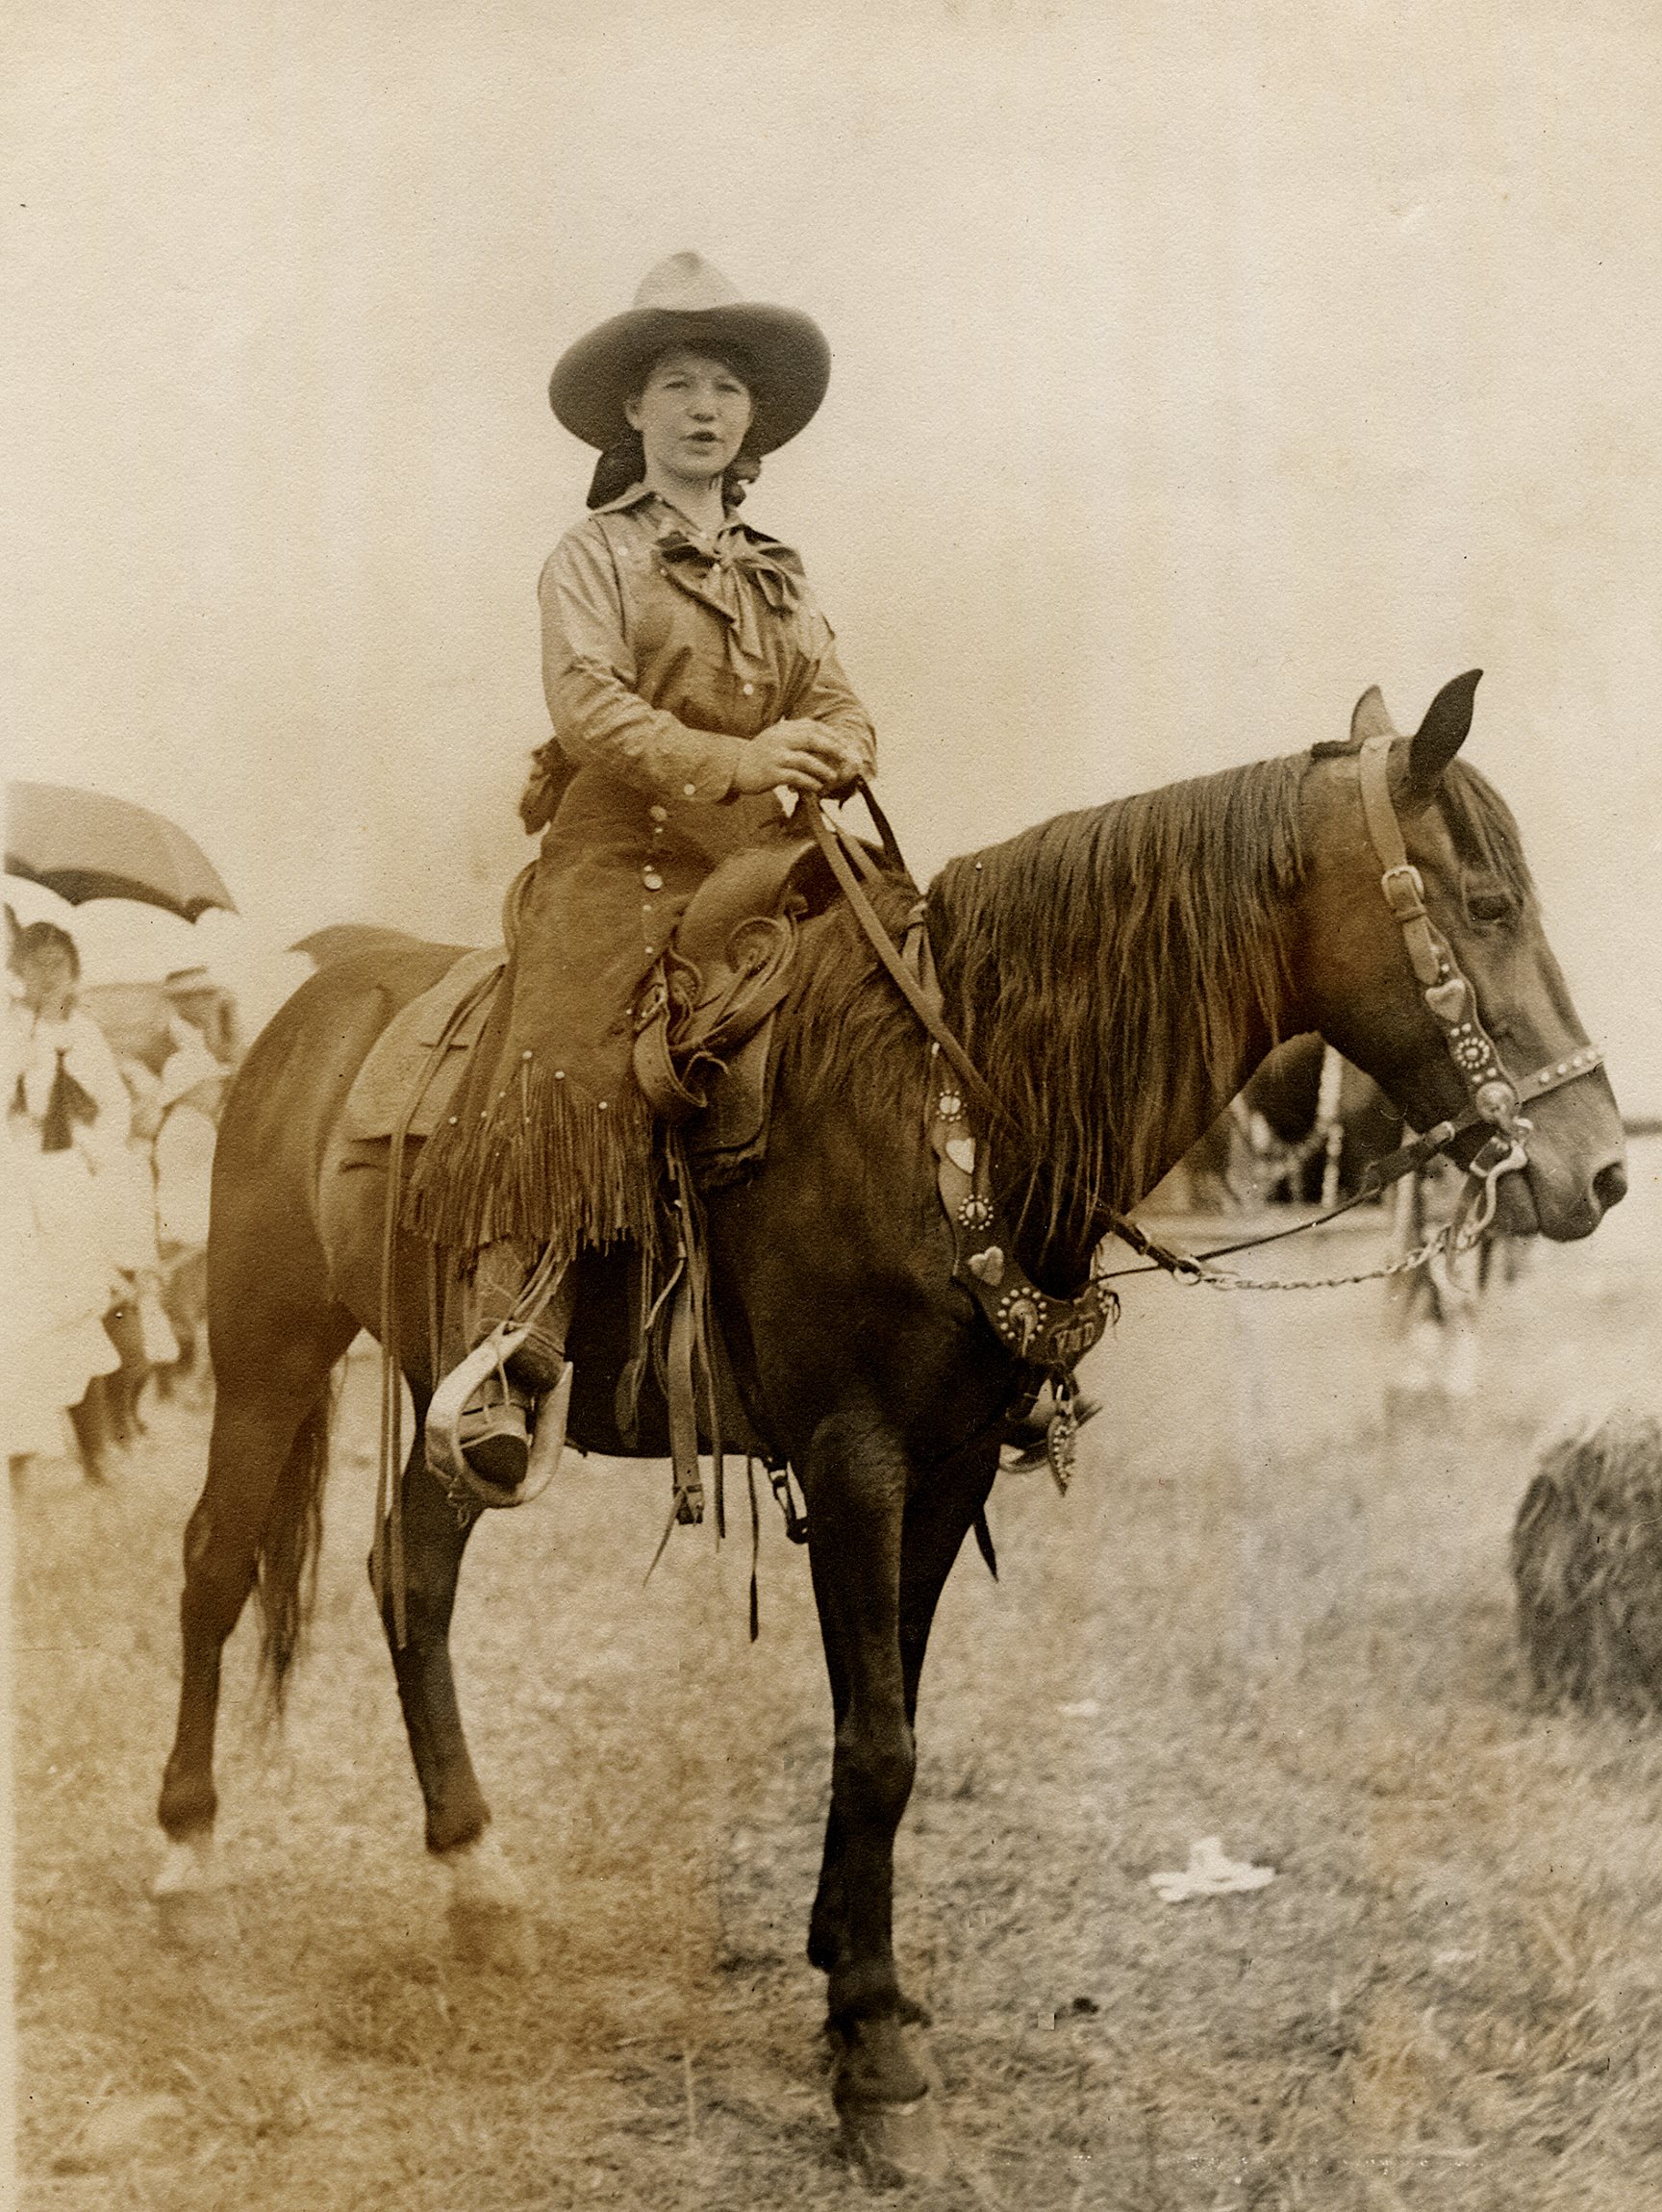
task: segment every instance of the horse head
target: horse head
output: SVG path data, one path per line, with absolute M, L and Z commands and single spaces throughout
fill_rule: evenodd
M 1358 701 L 1347 743 L 1317 747 L 1306 788 L 1305 867 L 1290 945 L 1297 1017 L 1371 1075 L 1417 1130 L 1467 1119 L 1448 1150 L 1463 1165 L 1503 1136 L 1523 1144 L 1527 1165 L 1500 1178 L 1498 1220 L 1508 1232 L 1569 1240 L 1588 1235 L 1626 1189 L 1622 1125 L 1610 1086 L 1596 1061 L 1549 943 L 1512 817 L 1490 784 L 1457 756 L 1471 727 L 1477 670 L 1446 685 L 1412 739 L 1395 732 L 1377 688 Z

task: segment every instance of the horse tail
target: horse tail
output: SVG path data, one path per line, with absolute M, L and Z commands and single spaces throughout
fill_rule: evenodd
M 274 1717 L 282 1717 L 290 1675 L 302 1648 L 315 1606 L 335 1388 L 331 1377 L 300 1422 L 270 1504 L 256 1551 L 256 1587 L 261 1621 L 259 1672 Z

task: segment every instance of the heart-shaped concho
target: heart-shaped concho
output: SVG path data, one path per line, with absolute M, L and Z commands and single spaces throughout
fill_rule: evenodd
M 978 1280 L 995 1288 L 1001 1280 L 1005 1266 L 1005 1255 L 1000 1247 L 993 1245 L 970 1257 L 968 1264 L 970 1271 Z
M 1427 988 L 1424 993 L 1425 1002 L 1443 1026 L 1452 1028 L 1465 1019 L 1470 1008 L 1470 990 L 1465 978 L 1457 977 Z
M 975 1164 L 975 1141 L 969 1137 L 956 1136 L 946 1139 L 944 1148 L 946 1158 L 966 1174 L 973 1174 Z

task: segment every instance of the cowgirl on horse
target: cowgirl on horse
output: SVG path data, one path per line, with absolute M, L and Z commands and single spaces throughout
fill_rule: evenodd
M 651 1238 L 656 1205 L 651 1111 L 631 1070 L 634 1000 L 695 888 L 723 858 L 782 834 L 781 791 L 834 794 L 874 771 L 873 726 L 848 683 L 795 552 L 734 513 L 762 459 L 807 425 L 826 391 L 830 355 L 821 332 L 799 311 L 748 301 L 700 255 L 683 251 L 649 270 L 631 308 L 577 340 L 554 368 L 549 398 L 560 422 L 600 452 L 586 518 L 561 540 L 540 578 L 544 687 L 564 780 L 537 862 L 517 897 L 508 973 L 454 1112 L 427 1143 L 410 1182 L 405 1219 L 450 1256 L 445 1374 L 425 1424 L 430 1456 L 489 1502 L 513 1503 L 523 1488 L 538 1414 L 563 1380 L 577 1256 L 586 1248 Z

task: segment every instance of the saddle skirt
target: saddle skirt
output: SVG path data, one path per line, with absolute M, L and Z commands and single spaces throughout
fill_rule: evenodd
M 352 1083 L 344 1112 L 343 1134 L 354 1143 L 390 1139 L 408 1114 L 405 1136 L 416 1141 L 430 1136 L 449 1111 L 470 1055 L 487 1022 L 508 954 L 501 946 L 464 953 L 438 982 L 397 1013 L 372 1047 Z

